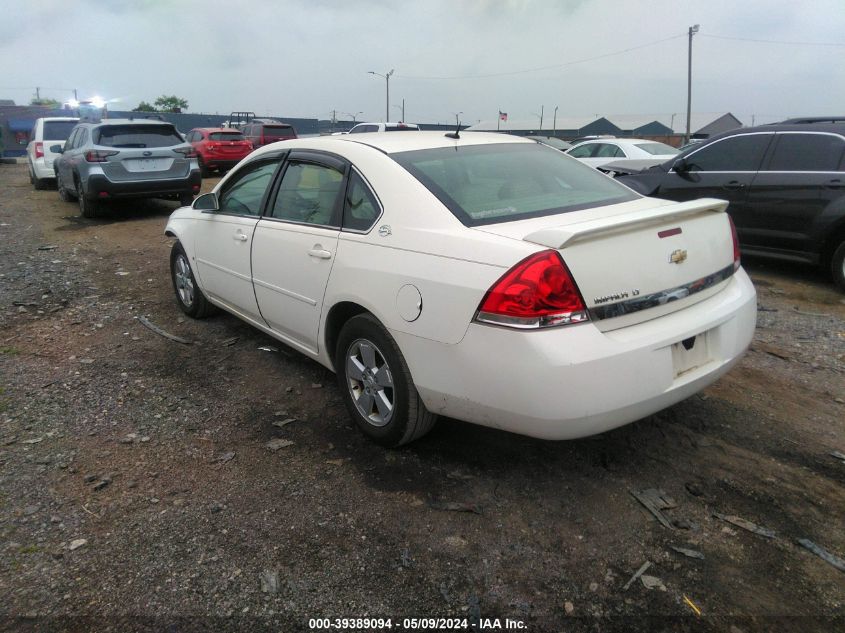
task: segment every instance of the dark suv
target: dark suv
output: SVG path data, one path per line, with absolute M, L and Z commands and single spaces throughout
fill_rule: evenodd
M 728 210 L 736 226 L 742 249 L 744 253 L 819 264 L 830 269 L 837 284 L 845 291 L 845 120 L 811 118 L 735 130 L 721 134 L 689 148 L 676 158 L 638 174 L 621 176 L 617 179 L 642 194 L 681 201 L 704 197 L 722 198 L 730 202 Z
M 289 124 L 278 122 L 259 121 L 253 120 L 241 128 L 244 137 L 251 142 L 254 148 L 258 148 L 267 144 L 279 141 L 298 138 L 295 129 Z

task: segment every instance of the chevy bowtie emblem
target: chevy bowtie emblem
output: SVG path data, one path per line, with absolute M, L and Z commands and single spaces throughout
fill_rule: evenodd
M 687 259 L 687 250 L 677 249 L 670 254 L 669 259 L 669 263 L 675 264 L 679 264 L 683 262 Z

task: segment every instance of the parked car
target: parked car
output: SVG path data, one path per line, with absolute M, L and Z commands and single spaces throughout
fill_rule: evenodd
M 640 139 L 603 138 L 594 140 L 584 141 L 575 145 L 567 151 L 567 154 L 593 167 L 598 167 L 609 162 L 619 159 L 647 159 L 666 160 L 677 155 L 679 150 L 666 144 L 648 140 Z
M 805 123 L 765 125 L 726 132 L 688 149 L 683 154 L 652 169 L 635 175 L 622 176 L 618 179 L 640 193 L 680 201 L 706 196 L 722 198 L 730 203 L 728 210 L 737 228 L 742 249 L 745 253 L 821 265 L 830 270 L 836 283 L 845 291 L 845 123 L 820 123 L 812 121 Z
M 256 148 L 279 141 L 298 138 L 296 132 L 292 125 L 280 122 L 269 122 L 253 120 L 241 127 L 244 137 Z
M 353 134 L 375 132 L 386 132 L 409 131 L 419 131 L 418 124 L 398 122 L 383 122 L 381 123 L 359 123 L 351 128 L 348 133 Z
M 27 146 L 27 158 L 30 182 L 37 190 L 44 190 L 55 181 L 55 173 L 53 167 L 54 160 L 58 154 L 51 149 L 55 145 L 63 146 L 73 128 L 78 122 L 79 118 L 63 117 L 43 117 L 35 120 L 30 136 L 30 141 Z
M 709 199 L 677 204 L 646 197 L 540 143 L 502 134 L 421 132 L 408 134 L 308 138 L 256 150 L 208 193 L 171 215 L 164 232 L 175 240 L 170 256 L 172 281 L 179 307 L 198 319 L 219 306 L 336 372 L 346 406 L 358 426 L 374 441 L 393 447 L 426 434 L 439 414 L 539 438 L 564 439 L 594 434 L 637 420 L 692 395 L 721 376 L 738 360 L 753 336 L 756 316 L 755 290 L 742 268 L 724 202 Z
M 186 134 L 186 139 L 196 150 L 197 158 L 203 177 L 209 176 L 212 170 L 224 171 L 231 168 L 250 153 L 253 149 L 252 145 L 240 131 L 228 128 L 194 128 Z
M 76 125 L 64 146 L 57 144 L 51 147 L 52 151 L 60 154 L 53 164 L 59 195 L 66 202 L 77 198 L 83 217 L 97 217 L 102 203 L 119 198 L 141 198 L 160 197 L 176 199 L 185 205 L 190 204 L 201 185 L 201 178 L 194 148 L 184 140 L 172 124 L 153 120 L 110 119 L 97 122 L 83 122 Z

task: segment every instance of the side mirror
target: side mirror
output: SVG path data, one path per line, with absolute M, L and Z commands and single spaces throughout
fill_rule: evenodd
M 672 167 L 673 170 L 678 173 L 684 173 L 689 171 L 690 167 L 685 158 L 679 158 L 673 162 Z
M 54 153 L 63 154 L 63 146 L 58 144 L 50 146 L 50 151 Z
M 215 212 L 219 210 L 219 203 L 215 193 L 211 192 L 198 196 L 193 202 L 191 206 L 195 210 Z

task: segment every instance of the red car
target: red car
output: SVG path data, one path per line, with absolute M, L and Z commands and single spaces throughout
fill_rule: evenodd
M 224 171 L 231 168 L 250 153 L 253 149 L 252 143 L 245 138 L 242 132 L 234 129 L 224 128 L 194 128 L 187 134 L 186 139 L 195 148 L 203 177 L 208 177 L 212 170 Z

